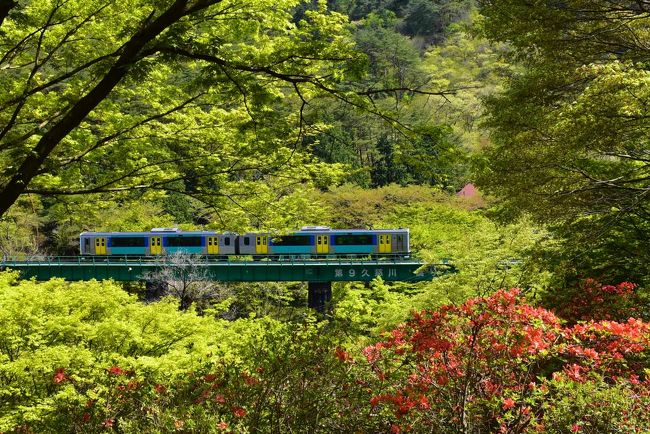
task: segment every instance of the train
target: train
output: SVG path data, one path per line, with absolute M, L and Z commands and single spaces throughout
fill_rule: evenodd
M 84 232 L 80 234 L 80 252 L 82 256 L 154 256 L 181 253 L 226 259 L 232 256 L 246 256 L 253 255 L 253 259 L 270 258 L 352 257 L 410 257 L 409 229 L 334 229 L 324 226 L 308 226 L 287 234 L 259 233 L 238 234 L 230 232 L 196 231 L 182 231 L 177 228 L 155 228 L 147 232 Z

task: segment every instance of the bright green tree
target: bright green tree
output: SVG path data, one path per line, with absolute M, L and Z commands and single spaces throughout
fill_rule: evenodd
M 650 100 L 650 77 L 647 66 L 650 20 L 648 3 L 641 2 L 603 1 L 532 2 L 516 0 L 481 1 L 485 32 L 491 39 L 509 43 L 513 59 L 523 70 L 511 76 L 503 93 L 489 100 L 487 125 L 492 128 L 492 144 L 487 151 L 480 183 L 485 189 L 501 198 L 505 209 L 511 212 L 529 211 L 541 221 L 556 224 L 555 233 L 570 240 L 558 259 L 578 274 L 608 277 L 612 283 L 627 279 L 639 281 L 650 277 L 648 249 L 643 247 L 650 238 L 650 176 L 647 105 Z
M 110 192 L 116 194 L 141 190 L 176 191 L 214 204 L 219 199 L 237 201 L 226 186 L 243 181 L 264 180 L 280 172 L 287 179 L 309 180 L 309 173 L 303 169 L 299 144 L 306 133 L 302 112 L 310 101 L 326 93 L 354 104 L 361 104 L 358 92 L 344 92 L 339 85 L 344 76 L 351 75 L 363 65 L 353 51 L 344 15 L 328 12 L 324 4 L 304 14 L 304 18 L 295 24 L 291 10 L 301 1 L 198 0 L 70 1 L 17 1 L 4 19 L 0 36 L 0 67 L 4 72 L 0 80 L 0 160 L 4 168 L 0 174 L 0 214 L 4 214 L 20 195 L 27 193 L 59 196 Z

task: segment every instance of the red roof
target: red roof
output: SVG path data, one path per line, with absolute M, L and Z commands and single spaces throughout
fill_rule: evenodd
M 457 196 L 466 197 L 472 197 L 476 196 L 477 192 L 476 188 L 472 183 L 468 183 L 458 192 L 456 194 Z

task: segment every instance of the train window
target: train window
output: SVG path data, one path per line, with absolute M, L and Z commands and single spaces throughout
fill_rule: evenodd
M 286 236 L 276 237 L 272 239 L 273 245 L 278 246 L 304 246 L 313 245 L 312 236 L 298 235 L 290 236 Z
M 199 236 L 188 236 L 184 237 L 167 237 L 167 246 L 172 247 L 198 247 L 202 245 L 203 238 Z
M 244 237 L 244 245 L 248 246 L 249 244 L 250 246 L 250 238 L 248 237 Z
M 208 237 L 208 245 L 211 246 L 212 246 L 212 237 Z
M 224 244 L 225 246 L 229 246 L 230 244 L 230 237 L 225 237 L 224 240 Z
M 87 250 L 88 248 L 89 250 L 90 244 L 90 240 L 88 238 L 84 238 L 84 244 Z
M 257 245 L 261 245 L 261 237 L 256 237 L 256 241 Z
M 146 247 L 146 241 L 145 237 L 111 237 L 111 247 Z
M 373 235 L 335 235 L 333 245 L 373 245 Z

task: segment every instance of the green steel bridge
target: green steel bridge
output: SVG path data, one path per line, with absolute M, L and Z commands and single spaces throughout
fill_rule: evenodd
M 211 280 L 229 282 L 292 281 L 307 282 L 309 291 L 309 306 L 322 311 L 325 304 L 331 297 L 331 282 L 342 281 L 358 281 L 367 282 L 379 277 L 386 281 L 397 281 L 410 282 L 427 281 L 442 275 L 456 272 L 455 267 L 449 263 L 425 264 L 417 261 L 394 258 L 386 259 L 353 259 L 267 260 L 252 261 L 248 260 L 218 260 L 202 257 L 193 257 L 190 261 L 178 262 L 171 256 L 129 258 L 110 256 L 76 256 L 72 257 L 46 257 L 22 259 L 16 258 L 3 258 L 0 262 L 0 269 L 9 269 L 19 271 L 22 278 L 44 281 L 54 278 L 62 278 L 69 281 L 98 280 L 111 279 L 117 281 L 148 281 L 153 274 L 166 270 L 179 277 L 190 274 L 194 280 Z

